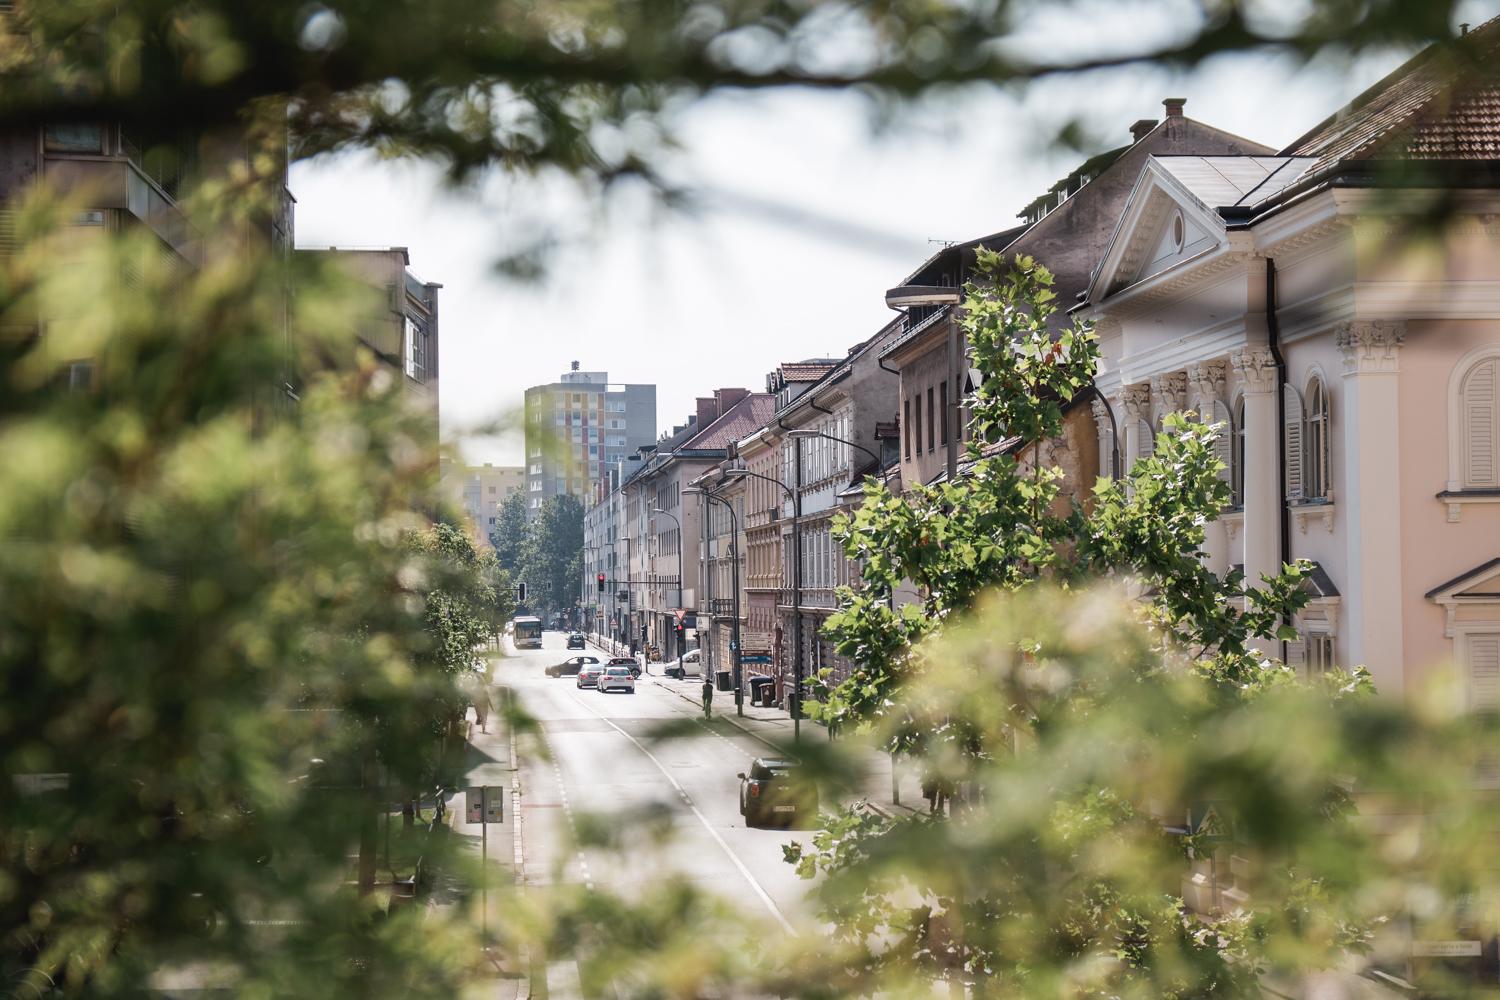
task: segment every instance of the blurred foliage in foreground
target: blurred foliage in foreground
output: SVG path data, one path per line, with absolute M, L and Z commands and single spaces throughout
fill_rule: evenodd
M 913 726 L 933 732 L 960 725 L 991 753 L 928 761 L 961 777 L 965 791 L 950 815 L 887 820 L 854 809 L 836 817 L 790 860 L 825 877 L 815 891 L 844 951 L 842 965 L 827 971 L 832 995 L 873 993 L 887 983 L 960 982 L 979 996 L 1125 998 L 1260 996 L 1258 976 L 1278 977 L 1292 996 L 1312 977 L 1381 968 L 1405 977 L 1411 941 L 1489 940 L 1500 921 L 1492 846 L 1500 800 L 1474 783 L 1500 738 L 1495 719 L 1464 714 L 1456 690 L 1439 685 L 1400 703 L 1309 684 L 1275 684 L 1251 698 L 1229 698 L 1186 658 L 1166 657 L 1133 601 L 1114 591 L 1066 592 L 1040 586 L 981 598 L 972 612 L 920 646 L 916 676 L 900 689 L 900 707 L 876 722 L 876 738 L 889 741 Z M 1191 858 L 1222 860 L 1220 885 L 1239 894 L 1220 917 L 1187 913 L 1181 900 Z M 1417 970 L 1426 990 L 1478 991 L 1476 981 L 1432 967 Z
M 125 995 L 169 969 L 232 983 L 241 995 L 362 995 L 373 977 L 395 993 L 440 994 L 455 980 L 448 939 L 417 915 L 382 921 L 355 883 L 371 878 L 379 783 L 407 795 L 434 786 L 438 740 L 462 703 L 453 681 L 473 666 L 474 559 L 465 539 L 431 534 L 423 506 L 437 469 L 429 417 L 406 409 L 389 367 L 355 346 L 332 317 L 358 315 L 368 291 L 248 245 L 189 274 L 167 264 L 150 234 L 120 235 L 68 227 L 78 207 L 37 196 L 21 210 L 20 255 L 7 260 L 0 353 L 0 839 L 0 972 L 7 987 L 55 980 L 73 995 Z M 93 389 L 69 392 L 61 381 L 72 358 L 93 358 Z M 300 403 L 281 391 L 289 369 L 304 373 Z

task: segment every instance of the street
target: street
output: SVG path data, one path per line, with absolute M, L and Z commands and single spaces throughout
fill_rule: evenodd
M 564 632 L 545 632 L 543 649 L 518 651 L 507 645 L 507 656 L 495 661 L 494 682 L 511 690 L 523 708 L 539 722 L 550 760 L 521 750 L 521 814 L 525 883 L 536 887 L 564 882 L 635 899 L 670 875 L 682 877 L 738 906 L 749 920 L 766 924 L 761 936 L 795 932 L 811 918 L 805 897 L 809 887 L 782 859 L 782 845 L 811 836 L 808 830 L 748 829 L 739 813 L 737 772 L 747 771 L 754 756 L 772 754 L 772 747 L 720 720 L 705 723 L 697 706 L 699 678 L 676 681 L 660 676 L 660 664 L 639 680 L 634 695 L 577 688 L 573 677 L 548 678 L 544 668 L 581 653 L 608 660 L 608 654 L 596 649 L 566 651 Z M 580 825 L 594 820 L 625 838 L 618 846 L 577 846 Z M 547 973 L 554 996 L 568 971 L 552 968 Z M 657 741 L 656 734 L 665 726 L 677 725 L 680 738 Z M 732 702 L 720 695 L 714 708 L 733 712 Z M 691 702 L 672 692 L 673 686 L 693 697 Z

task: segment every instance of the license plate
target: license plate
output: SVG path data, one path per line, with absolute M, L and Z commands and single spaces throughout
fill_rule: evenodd
M 780 805 L 773 807 L 773 812 L 780 813 L 786 813 L 795 812 L 796 807 L 793 805 Z

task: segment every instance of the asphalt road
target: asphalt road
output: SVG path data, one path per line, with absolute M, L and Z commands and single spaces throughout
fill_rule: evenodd
M 551 760 L 522 751 L 522 821 L 526 884 L 543 885 L 566 882 L 631 898 L 660 883 L 666 873 L 675 873 L 736 904 L 750 920 L 764 921 L 768 933 L 796 933 L 811 928 L 811 908 L 806 898 L 809 886 L 782 859 L 782 846 L 796 839 L 809 840 L 808 830 L 748 829 L 739 813 L 737 772 L 746 771 L 754 756 L 772 753 L 770 747 L 722 722 L 704 723 L 694 705 L 666 690 L 671 685 L 697 696 L 701 683 L 697 677 L 678 682 L 653 673 L 640 678 L 635 695 L 578 689 L 574 678 L 546 678 L 544 669 L 580 652 L 565 650 L 565 633 L 545 632 L 543 650 L 514 651 L 495 665 L 494 681 L 510 688 L 541 727 Z M 575 842 L 580 824 L 598 824 L 622 839 L 619 845 L 579 847 Z M 661 728 L 673 724 L 686 730 L 676 739 L 658 739 Z M 607 655 L 593 648 L 581 652 L 607 660 Z

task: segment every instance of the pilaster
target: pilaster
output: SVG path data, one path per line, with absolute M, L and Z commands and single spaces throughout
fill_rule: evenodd
M 1152 395 L 1156 397 L 1158 413 L 1162 415 L 1184 411 L 1187 407 L 1187 374 L 1181 371 L 1160 374 L 1152 377 L 1150 381 Z
M 1335 423 L 1342 426 L 1342 446 L 1347 480 L 1340 493 L 1340 506 L 1347 511 L 1347 563 L 1349 578 L 1346 585 L 1347 660 L 1367 667 L 1382 694 L 1401 695 L 1404 685 L 1404 638 L 1402 593 L 1399 374 L 1400 351 L 1405 339 L 1404 324 L 1388 321 L 1357 321 L 1339 326 L 1335 337 L 1344 359 L 1342 410 Z
M 1283 500 L 1277 463 L 1280 423 L 1276 409 L 1277 368 L 1274 357 L 1268 349 L 1255 348 L 1232 356 L 1231 362 L 1244 394 L 1245 433 L 1243 482 L 1244 502 L 1243 533 L 1243 561 L 1245 574 L 1250 585 L 1260 585 L 1263 577 L 1275 575 L 1280 569 L 1280 517 Z M 1280 643 L 1270 640 L 1259 640 L 1255 645 L 1264 655 L 1278 655 Z
M 1191 402 L 1206 423 L 1213 420 L 1213 403 L 1224 400 L 1227 383 L 1227 364 L 1223 361 L 1211 361 L 1191 366 L 1186 376 L 1191 396 Z

